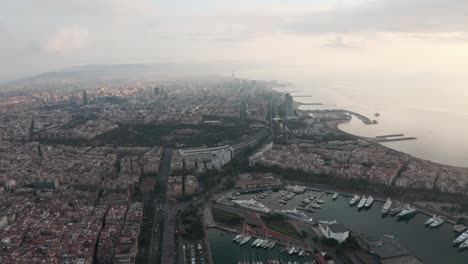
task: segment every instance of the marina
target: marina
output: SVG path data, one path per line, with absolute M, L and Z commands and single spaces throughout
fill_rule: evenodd
M 309 190 L 301 194 L 290 195 L 289 191 L 282 190 L 278 192 L 272 192 L 263 199 L 261 203 L 273 211 L 282 210 L 294 210 L 302 212 L 316 222 L 326 223 L 336 222 L 344 225 L 355 233 L 363 233 L 376 236 L 389 235 L 393 236 L 406 248 L 425 263 L 464 263 L 468 257 L 468 250 L 462 250 L 468 243 L 464 244 L 467 239 L 461 239 L 460 243 L 454 245 L 454 241 L 460 234 L 453 231 L 454 225 L 444 221 L 431 228 L 424 223 L 433 215 L 426 215 L 421 211 L 409 205 L 403 205 L 397 201 L 373 198 L 373 205 L 363 211 L 349 205 L 351 200 L 362 201 L 360 197 L 340 193 L 338 198 L 333 199 L 335 193 Z M 216 263 L 217 258 L 226 261 L 218 263 L 237 263 L 244 254 L 251 256 L 255 254 L 255 258 L 265 263 L 274 256 L 278 258 L 282 256 L 286 260 L 286 256 L 299 257 L 296 255 L 290 255 L 285 252 L 280 252 L 282 247 L 277 245 L 271 250 L 260 249 L 249 246 L 245 249 L 232 241 L 236 234 L 225 237 L 229 243 L 225 245 L 232 254 L 232 262 L 227 261 L 224 255 L 212 253 Z M 299 206 L 306 198 L 311 202 L 319 199 L 324 202 L 319 209 L 303 208 Z M 245 200 L 256 195 L 254 194 L 243 194 L 236 198 Z M 277 202 L 289 195 L 289 198 L 284 200 L 281 206 Z M 385 203 L 388 213 L 382 214 Z M 367 201 L 370 196 L 363 194 Z M 218 243 L 214 248 L 221 247 Z M 389 213 L 393 209 L 393 216 Z M 263 250 L 258 252 L 255 250 Z M 291 260 L 293 264 L 295 260 Z

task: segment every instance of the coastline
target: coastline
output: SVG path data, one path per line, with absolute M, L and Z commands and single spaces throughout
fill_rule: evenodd
M 384 145 L 379 143 L 380 142 L 372 142 L 371 140 L 370 144 L 377 144 L 387 149 L 409 157 L 413 159 L 419 160 L 433 164 L 433 165 L 447 167 L 458 170 L 468 173 L 468 167 L 452 166 L 454 165 L 445 164 L 429 160 L 416 157 L 408 153 L 403 152 Z M 337 120 L 335 121 L 326 121 L 324 122 L 328 128 L 332 129 L 350 136 L 354 137 L 358 139 L 367 140 L 371 139 L 373 138 L 364 137 L 352 134 L 349 133 L 339 128 L 339 124 L 344 124 L 348 121 L 344 120 Z

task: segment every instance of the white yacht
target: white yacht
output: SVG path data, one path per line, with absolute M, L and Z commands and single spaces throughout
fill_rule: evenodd
M 466 231 L 460 235 L 455 239 L 453 241 L 454 244 L 458 244 L 463 242 L 468 239 L 468 230 Z
M 417 213 L 417 209 L 416 209 L 412 207 L 408 204 L 407 203 L 404 207 L 404 209 L 397 215 L 399 218 L 403 218 L 412 216 Z
M 271 209 L 260 203 L 252 199 L 250 200 L 236 200 L 232 202 L 243 208 L 262 213 L 270 213 L 271 211 Z
M 271 249 L 275 247 L 276 243 L 275 241 L 271 241 L 269 245 L 268 244 L 268 249 Z
M 233 238 L 233 242 L 239 242 L 237 241 L 243 237 L 241 236 L 243 235 L 239 234 L 237 235 Z
M 360 196 L 356 194 L 357 195 L 352 196 L 354 197 L 349 201 L 350 206 L 353 206 L 354 205 L 359 201 L 360 197 Z
M 247 243 L 251 240 L 251 236 L 245 236 L 240 243 L 240 245 L 243 245 Z
M 337 221 L 335 220 L 330 221 L 320 220 L 321 221 L 317 221 L 321 224 L 328 225 L 337 224 Z
M 322 206 L 316 203 L 314 203 L 309 206 L 315 209 L 320 209 L 321 207 Z
M 436 219 L 430 224 L 430 228 L 435 228 L 440 226 L 445 223 L 445 220 L 440 216 L 438 216 L 437 219 Z
M 296 220 L 307 223 L 313 223 L 313 219 L 309 217 L 304 213 L 300 211 L 299 211 L 295 208 L 292 210 L 287 210 L 277 211 L 278 213 L 290 218 Z
M 258 244 L 257 247 L 264 248 L 267 243 L 268 245 L 268 240 L 262 240 L 261 243 Z
M 318 199 L 317 198 L 316 203 L 320 204 L 324 204 L 326 202 L 320 199 Z
M 437 215 L 434 214 L 431 218 L 428 219 L 425 223 L 426 226 L 430 225 L 437 219 Z
M 468 248 L 468 239 L 466 240 L 461 244 L 460 244 L 459 248 Z
M 364 207 L 367 200 L 367 199 L 364 195 L 359 202 L 358 207 L 358 209 L 360 209 Z
M 368 208 L 373 204 L 374 200 L 375 199 L 371 196 L 369 196 L 366 201 L 365 203 L 365 207 Z
M 258 243 L 260 239 L 259 240 L 258 238 L 254 240 L 251 245 L 253 246 L 251 247 L 255 247 L 257 243 Z
M 339 193 L 335 192 L 332 197 L 333 200 L 335 200 L 339 197 Z
M 390 210 L 392 203 L 391 199 L 389 198 L 388 197 L 383 207 L 382 208 L 381 213 L 383 214 L 387 214 Z

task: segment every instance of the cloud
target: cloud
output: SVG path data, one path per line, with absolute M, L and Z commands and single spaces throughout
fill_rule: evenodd
M 314 12 L 298 17 L 293 21 L 285 26 L 285 30 L 301 33 L 312 34 L 335 33 L 348 33 L 371 32 L 377 33 L 384 32 L 397 32 L 408 33 L 415 32 L 436 33 L 459 32 L 468 32 L 466 25 L 468 22 L 468 2 L 464 0 L 374 0 L 352 6 L 332 8 L 324 11 Z
M 89 31 L 77 25 L 73 25 L 71 26 L 67 26 L 62 28 L 58 31 L 54 33 L 48 39 L 45 44 L 43 48 L 43 52 L 50 54 L 69 54 L 78 52 L 87 47 L 90 41 Z
M 374 50 L 393 50 L 397 55 L 402 53 L 422 53 L 421 45 L 427 45 L 427 52 L 440 46 L 457 45 L 455 49 L 441 49 L 440 53 L 465 54 L 462 45 L 468 40 L 468 0 L 313 0 L 246 0 L 232 1 L 192 0 L 174 1 L 167 5 L 164 0 L 5 0 L 0 11 L 0 35 L 9 41 L 0 43 L 0 56 L 6 61 L 17 61 L 19 70 L 4 66 L 12 75 L 36 64 L 38 69 L 48 70 L 66 66 L 87 63 L 120 63 L 146 61 L 150 58 L 164 57 L 171 61 L 184 63 L 202 60 L 269 60 L 274 57 L 278 62 L 288 58 L 295 62 L 325 54 L 331 56 L 340 49 L 349 51 L 339 56 L 361 56 Z M 353 57 L 355 63 L 363 61 Z M 23 21 L 35 21 L 30 24 Z M 358 49 L 357 55 L 352 49 Z
M 338 36 L 333 40 L 328 42 L 321 47 L 327 48 L 340 49 L 358 49 L 358 47 L 347 43 L 344 41 L 342 36 Z

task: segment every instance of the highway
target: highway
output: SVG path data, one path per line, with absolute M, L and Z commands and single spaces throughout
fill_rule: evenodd
M 155 205 L 156 209 L 154 213 L 153 220 L 152 237 L 151 235 L 150 251 L 148 261 L 149 264 L 167 263 L 168 262 L 162 262 L 162 258 L 165 247 L 164 240 L 165 227 L 167 204 L 166 194 L 167 192 L 167 180 L 170 173 L 171 149 L 165 149 L 163 155 L 161 162 L 160 172 L 157 178 L 155 192 Z

